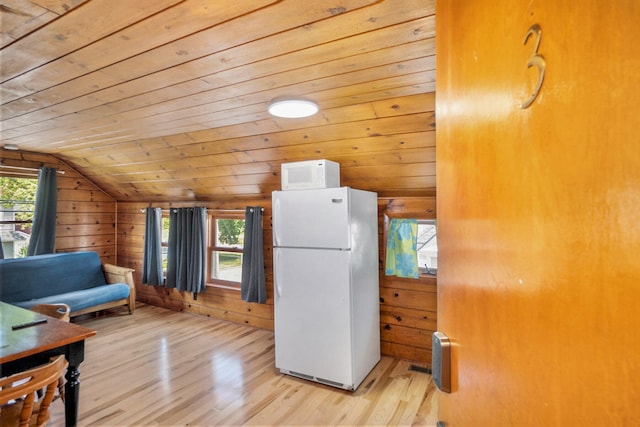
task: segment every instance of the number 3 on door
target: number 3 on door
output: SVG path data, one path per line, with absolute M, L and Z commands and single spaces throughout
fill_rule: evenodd
M 525 36 L 523 44 L 526 45 L 531 36 L 535 36 L 535 42 L 534 49 L 527 63 L 527 68 L 534 66 L 538 69 L 538 80 L 533 92 L 529 98 L 521 104 L 521 108 L 524 109 L 528 108 L 535 100 L 539 93 L 544 79 L 546 64 L 543 56 L 538 54 L 538 52 L 541 40 L 541 27 L 537 24 L 533 24 L 528 30 Z

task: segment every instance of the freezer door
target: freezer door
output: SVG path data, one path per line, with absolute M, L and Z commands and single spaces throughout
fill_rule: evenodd
M 324 248 L 347 249 L 351 247 L 350 239 L 349 204 L 349 187 L 293 191 L 279 191 L 273 192 L 273 232 L 274 246 L 308 248 Z
M 333 250 L 274 248 L 275 288 L 275 360 L 277 368 L 296 374 L 350 386 L 353 382 L 349 270 L 349 253 Z

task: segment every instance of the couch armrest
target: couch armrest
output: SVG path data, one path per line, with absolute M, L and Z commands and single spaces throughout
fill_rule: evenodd
M 104 263 L 103 265 L 103 269 L 107 283 L 125 283 L 129 285 L 130 291 L 128 307 L 129 305 L 129 313 L 133 313 L 135 306 L 135 296 L 136 298 L 135 285 L 133 279 L 133 275 L 134 269 Z

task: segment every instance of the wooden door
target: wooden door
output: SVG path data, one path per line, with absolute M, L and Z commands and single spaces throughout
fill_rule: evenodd
M 640 225 L 640 3 L 634 0 L 569 2 L 554 0 L 455 0 L 437 2 L 437 172 L 439 264 L 438 328 L 452 339 L 452 393 L 439 395 L 439 418 L 449 426 L 569 426 L 640 425 Z M 530 26 L 538 24 L 542 32 L 537 53 L 543 57 L 547 68 L 540 93 L 529 108 L 520 108 L 534 88 L 539 74 L 537 67 L 526 68 L 535 51 L 535 37 L 523 42 Z

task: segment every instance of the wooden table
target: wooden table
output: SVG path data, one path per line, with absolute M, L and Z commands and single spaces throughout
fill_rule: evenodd
M 96 334 L 96 331 L 77 325 L 59 320 L 15 306 L 0 301 L 0 375 L 4 376 L 30 368 L 46 362 L 53 355 L 64 354 L 69 364 L 66 375 L 65 396 L 65 418 L 67 427 L 76 426 L 77 422 L 79 395 L 79 366 L 84 359 L 84 340 Z M 46 319 L 46 322 L 13 330 L 14 325 L 25 324 Z

